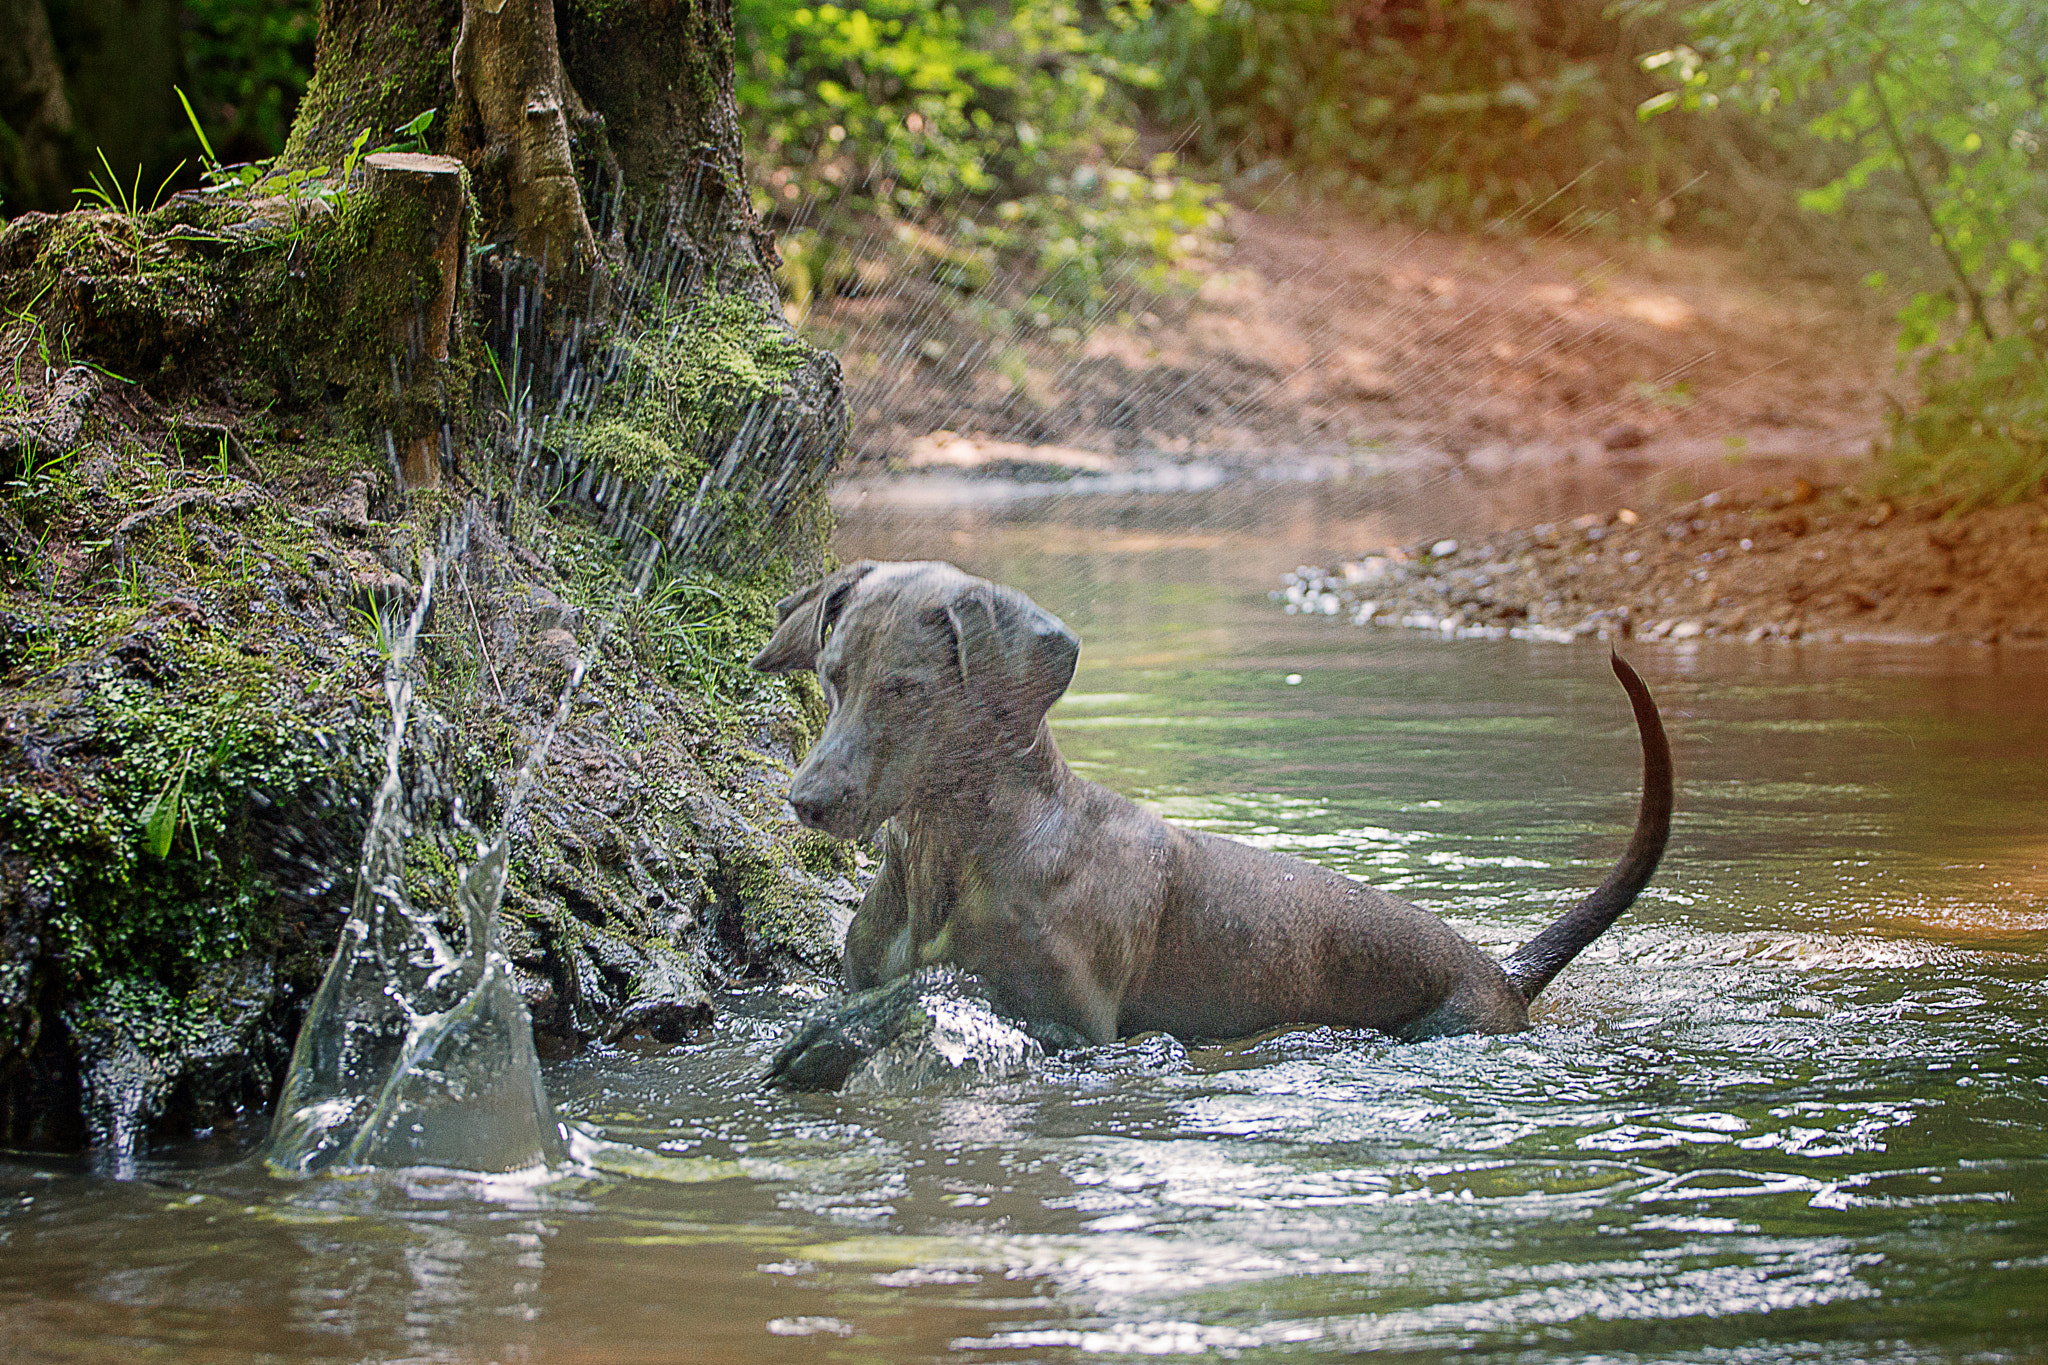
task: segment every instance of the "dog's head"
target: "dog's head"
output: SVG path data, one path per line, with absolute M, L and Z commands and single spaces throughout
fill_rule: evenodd
M 1071 681 L 1080 641 L 1064 624 L 1020 593 L 935 561 L 880 563 L 862 560 L 779 602 L 778 626 L 753 666 L 768 673 L 815 667 L 831 709 L 825 731 L 793 779 L 790 800 L 803 823 L 841 837 L 866 837 L 885 820 L 919 800 L 988 779 L 991 765 L 1031 750 L 1045 715 Z

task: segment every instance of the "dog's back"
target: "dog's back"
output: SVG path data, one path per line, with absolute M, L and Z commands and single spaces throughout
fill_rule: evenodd
M 1169 868 L 1159 926 L 1148 968 L 1125 1003 L 1119 1030 L 1126 1034 L 1155 1028 L 1216 1037 L 1240 1036 L 1291 1023 L 1368 1027 L 1406 1038 L 1527 1028 L 1526 1004 L 1497 964 L 1428 911 L 1324 868 L 1219 836 L 1169 827 Z

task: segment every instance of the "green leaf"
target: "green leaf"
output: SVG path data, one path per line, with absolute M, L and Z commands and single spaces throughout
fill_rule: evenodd
M 171 849 L 183 805 L 183 790 L 192 752 L 189 746 L 182 757 L 178 771 L 169 779 L 142 813 L 146 845 L 158 859 L 167 857 Z
M 1665 91 L 1646 99 L 1636 106 L 1636 115 L 1639 121 L 1646 121 L 1679 105 L 1681 97 L 1678 91 Z
M 145 843 L 152 853 L 160 859 L 168 856 L 174 838 L 182 794 L 182 775 L 158 794 L 144 813 Z

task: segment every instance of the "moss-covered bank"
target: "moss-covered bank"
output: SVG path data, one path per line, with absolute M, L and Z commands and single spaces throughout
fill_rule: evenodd
M 537 797 L 518 814 L 504 928 L 545 1049 L 569 1051 L 594 1039 L 675 1042 L 711 1018 L 713 991 L 736 980 L 831 966 L 834 915 L 855 897 L 843 851 L 781 820 L 786 770 L 821 716 L 811 691 L 744 671 L 794 573 L 817 567 L 826 517 L 818 491 L 842 431 L 835 368 L 737 293 L 616 318 L 637 386 L 603 393 L 553 462 L 604 476 L 521 493 L 505 383 L 478 307 L 460 308 L 445 362 L 392 342 L 435 281 L 410 257 L 405 227 L 361 195 L 289 198 L 183 199 L 152 215 L 27 215 L 0 235 L 0 989 L 0 1142 L 43 1148 L 136 1144 L 153 1131 L 215 1125 L 265 1109 L 348 904 L 383 714 L 380 681 L 397 619 L 418 593 L 420 556 L 454 514 L 470 519 L 466 550 L 444 569 L 422 645 L 413 753 L 419 888 L 428 899 L 455 859 L 452 810 L 488 827 L 580 651 L 597 653 Z M 651 526 L 694 506 L 706 553 L 658 568 L 645 595 L 627 597 L 624 570 Z M 446 483 L 433 493 L 398 488 L 384 432 L 438 426 Z M 776 500 L 744 472 L 757 453 L 733 434 L 763 409 L 774 410 Z M 719 483 L 726 504 L 704 494 L 716 460 L 740 466 Z

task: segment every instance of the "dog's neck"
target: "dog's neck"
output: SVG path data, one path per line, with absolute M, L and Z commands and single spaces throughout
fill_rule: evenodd
M 914 845 L 970 848 L 985 847 L 1034 819 L 1033 812 L 1059 800 L 1065 787 L 1076 780 L 1045 722 L 1041 721 L 1029 746 L 1008 753 L 975 755 L 972 772 L 963 781 L 941 784 L 921 795 L 895 816 L 909 841 Z

